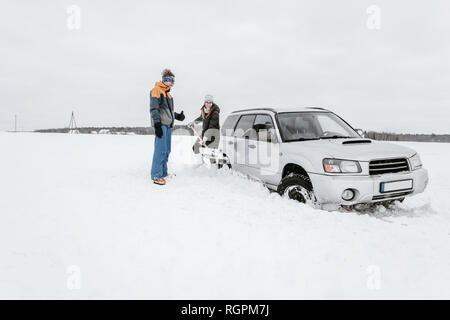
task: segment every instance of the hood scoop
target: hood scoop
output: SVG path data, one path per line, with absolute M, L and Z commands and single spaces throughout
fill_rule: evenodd
M 373 142 L 369 139 L 357 139 L 353 140 L 347 140 L 342 142 L 342 144 L 362 144 L 371 143 Z

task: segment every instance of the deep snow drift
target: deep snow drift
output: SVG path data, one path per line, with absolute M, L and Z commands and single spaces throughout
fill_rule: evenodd
M 316 210 L 271 193 L 262 186 L 231 171 L 196 166 L 191 151 L 191 138 L 175 136 L 169 169 L 178 175 L 165 186 L 153 185 L 149 178 L 153 141 L 153 136 L 74 135 L 62 134 L 0 133 L 1 156 L 0 161 L 0 298 L 169 298 L 190 299 L 205 298 L 254 299 L 275 298 L 450 298 L 450 175 L 447 164 L 450 153 L 450 144 L 424 143 L 401 143 L 418 150 L 430 175 L 430 183 L 425 193 L 408 199 L 391 210 L 380 210 L 370 215 Z M 73 285 L 74 275 L 79 288 Z

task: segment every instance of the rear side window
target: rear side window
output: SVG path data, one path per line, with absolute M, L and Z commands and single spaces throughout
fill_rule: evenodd
M 221 128 L 221 134 L 224 136 L 233 136 L 234 130 L 234 128 L 239 117 L 239 115 L 231 115 L 227 117 L 224 123 Z
M 254 140 L 256 140 L 256 133 L 253 128 L 253 125 L 256 115 L 243 115 L 240 119 L 236 127 L 234 134 L 235 137 L 240 138 L 248 138 Z

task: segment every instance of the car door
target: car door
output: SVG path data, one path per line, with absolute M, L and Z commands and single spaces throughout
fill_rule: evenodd
M 253 128 L 253 124 L 256 117 L 256 115 L 253 114 L 249 115 L 242 115 L 239 120 L 235 128 L 233 135 L 235 139 L 235 150 L 234 165 L 237 170 L 241 171 L 246 174 L 252 175 L 249 165 L 253 160 L 251 155 L 254 155 L 256 151 L 256 134 Z
M 253 175 L 259 179 L 267 183 L 276 184 L 278 183 L 277 178 L 277 173 L 279 170 L 280 163 L 279 154 L 279 142 L 276 133 L 276 131 L 272 117 L 267 114 L 260 114 L 256 116 L 253 127 L 256 133 L 257 139 L 255 151 L 255 156 L 257 159 L 256 165 L 254 165 Z

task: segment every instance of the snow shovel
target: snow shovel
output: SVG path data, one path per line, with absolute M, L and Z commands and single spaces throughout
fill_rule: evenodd
M 210 164 L 227 164 L 228 162 L 226 158 L 224 158 L 223 153 L 219 152 L 215 149 L 209 148 L 195 129 L 193 125 L 189 126 L 193 131 L 196 136 L 199 140 L 204 148 L 199 148 L 198 153 L 202 154 L 202 159 L 206 159 L 205 158 L 209 160 Z

